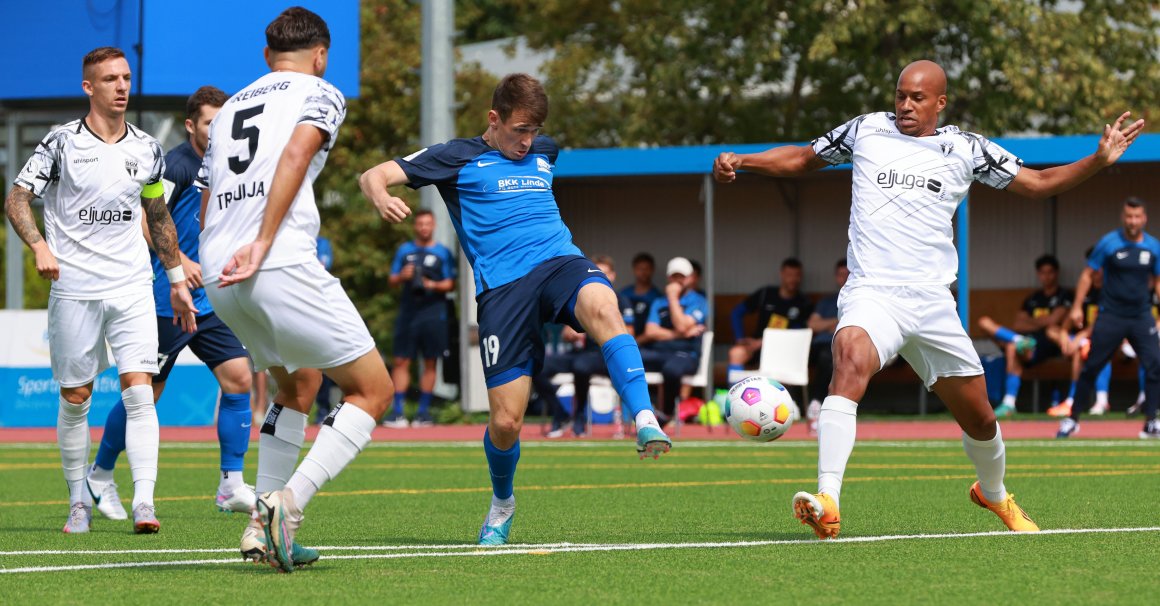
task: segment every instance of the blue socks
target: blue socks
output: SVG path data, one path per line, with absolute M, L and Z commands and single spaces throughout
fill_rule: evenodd
M 634 338 L 627 334 L 621 334 L 605 342 L 601 349 L 612 384 L 633 418 L 642 411 L 652 411 L 652 406 L 645 377 L 644 366 L 639 349 Z
M 1105 392 L 1109 391 L 1112 369 L 1111 363 L 1110 362 L 1103 367 L 1103 368 L 1097 376 L 1095 382 L 1095 388 L 1097 392 Z
M 1075 394 L 1076 388 L 1076 381 L 1071 381 L 1069 391 L 1066 399 L 1074 401 Z
M 1019 336 L 1017 333 L 1004 326 L 1000 326 L 995 333 L 995 338 L 1004 343 L 1014 342 Z
M 118 456 L 125 450 L 125 436 L 127 421 L 127 415 L 123 400 L 118 400 L 109 413 L 105 423 L 102 437 L 95 461 L 95 465 L 103 469 L 114 470 Z
M 494 496 L 498 499 L 507 499 L 512 497 L 515 471 L 520 455 L 520 443 L 518 439 L 511 448 L 504 450 L 498 448 L 491 442 L 489 430 L 485 430 L 485 434 L 483 442 L 493 489 Z
M 392 415 L 398 417 L 404 416 L 404 406 L 405 392 L 395 392 Z
M 248 450 L 252 417 L 250 405 L 250 393 L 238 394 L 222 393 L 219 403 L 217 428 L 220 450 L 220 465 L 222 471 L 242 471 L 244 466 L 244 457 Z
M 423 415 L 428 413 L 433 396 L 432 392 L 421 392 L 417 411 L 417 415 Z
M 1006 378 L 1006 382 L 1005 395 L 1013 398 L 1017 396 L 1019 390 L 1021 385 L 1021 377 L 1013 374 L 1008 374 Z

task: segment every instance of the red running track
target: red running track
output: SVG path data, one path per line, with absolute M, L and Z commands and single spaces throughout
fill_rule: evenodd
M 959 440 L 962 430 L 952 421 L 897 421 L 867 420 L 858 422 L 857 437 L 859 441 L 930 440 Z M 401 429 L 377 428 L 373 440 L 395 442 L 480 441 L 484 432 L 484 425 L 441 425 L 430 427 Z M 1094 420 L 1081 423 L 1081 432 L 1073 439 L 1137 439 L 1144 422 L 1137 420 Z M 1049 420 L 1001 421 L 1002 432 L 1005 439 L 1053 439 L 1059 422 Z M 172 442 L 217 442 L 215 426 L 203 427 L 161 427 L 161 440 Z M 56 442 L 55 428 L 0 428 L 0 443 L 27 442 Z M 678 436 L 674 430 L 669 432 L 677 440 L 742 440 L 725 426 L 710 428 L 698 425 L 683 425 Z M 522 440 L 548 440 L 543 435 L 545 427 L 537 423 L 528 423 L 523 430 Z M 793 426 L 783 440 L 812 440 L 805 422 L 799 422 Z M 613 426 L 594 426 L 590 439 L 613 440 Z M 307 427 L 307 439 L 312 440 L 317 433 L 317 426 Z M 100 439 L 102 428 L 93 428 L 92 433 L 94 444 Z M 256 426 L 251 436 L 255 441 L 258 435 Z

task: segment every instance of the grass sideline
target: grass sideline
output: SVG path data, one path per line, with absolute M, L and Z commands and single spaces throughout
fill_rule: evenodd
M 132 536 L 130 523 L 94 518 L 93 533 L 73 537 L 59 532 L 67 513 L 57 452 L 52 448 L 0 444 L 0 585 L 6 600 L 42 603 L 108 601 L 158 604 L 259 599 L 287 603 L 340 599 L 353 604 L 387 601 L 415 603 L 766 603 L 776 600 L 867 603 L 962 602 L 983 596 L 1026 603 L 1152 603 L 1146 580 L 1160 545 L 1160 443 L 1128 441 L 1008 443 L 1009 488 L 1047 534 L 1021 536 L 1005 532 L 999 520 L 966 499 L 974 470 L 955 442 L 859 443 L 849 466 L 843 497 L 843 540 L 822 544 L 788 512 L 792 493 L 815 486 L 816 450 L 807 444 L 690 443 L 658 461 L 637 461 L 628 443 L 579 442 L 526 444 L 517 478 L 518 513 L 511 547 L 481 551 L 472 545 L 489 498 L 486 468 L 479 445 L 375 444 L 311 503 L 300 537 L 303 543 L 325 547 L 320 563 L 290 576 L 242 563 L 235 553 L 244 516 L 216 513 L 212 504 L 218 454 L 213 444 L 162 445 L 158 505 L 160 535 Z M 116 473 L 126 504 L 132 496 L 127 466 L 123 460 Z

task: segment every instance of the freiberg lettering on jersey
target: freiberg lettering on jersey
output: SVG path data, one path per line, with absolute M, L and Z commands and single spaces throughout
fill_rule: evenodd
M 107 225 L 119 222 L 130 222 L 134 219 L 132 210 L 124 209 L 107 209 L 99 211 L 94 207 L 90 207 L 81 210 L 79 214 L 79 219 L 83 224 L 88 225 L 96 224 L 103 225 Z
M 880 172 L 877 176 L 877 183 L 888 188 L 900 187 L 904 189 L 925 188 L 935 193 L 940 193 L 942 189 L 942 182 L 940 181 L 922 176 L 908 173 L 900 173 L 892 169 L 888 172 Z
M 534 189 L 551 189 L 548 181 L 542 178 L 533 176 L 531 177 L 525 177 L 502 179 L 498 179 L 497 184 L 498 190 L 503 191 Z
M 290 81 L 281 81 L 267 86 L 251 89 L 240 92 L 230 99 L 230 102 L 237 102 L 263 95 L 278 90 L 287 90 L 290 85 Z
M 238 186 L 236 190 L 217 194 L 219 210 L 225 210 L 233 203 L 248 198 L 265 196 L 264 181 L 256 181 L 248 184 L 242 184 Z

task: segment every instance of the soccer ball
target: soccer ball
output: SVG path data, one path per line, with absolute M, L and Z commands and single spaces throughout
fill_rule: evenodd
M 742 437 L 756 442 L 767 442 L 775 440 L 782 436 L 792 425 L 794 402 L 785 387 L 776 381 L 761 376 L 753 376 L 736 383 L 729 391 L 725 408 L 725 417 L 730 426 Z

